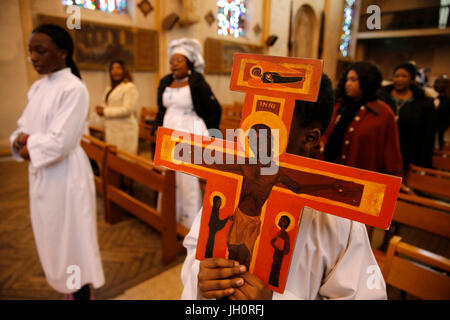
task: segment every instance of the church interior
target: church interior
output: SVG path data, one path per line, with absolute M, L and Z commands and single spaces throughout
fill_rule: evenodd
M 197 39 L 204 65 L 203 76 L 221 107 L 220 131 L 239 128 L 246 94 L 229 89 L 234 53 L 315 59 L 323 60 L 323 72 L 330 78 L 333 90 L 337 90 L 342 76 L 354 62 L 363 61 L 375 64 L 381 73 L 383 86 L 395 85 L 394 75 L 399 66 L 407 62 L 416 69 L 416 78 L 411 80 L 422 90 L 436 112 L 443 112 L 430 124 L 434 129 L 430 166 L 412 163 L 404 171 L 402 183 L 411 193 L 400 192 L 389 230 L 366 226 L 371 247 L 386 284 L 387 298 L 395 300 L 450 299 L 450 79 L 450 28 L 449 23 L 450 1 L 439 0 L 93 0 L 8 0 L 0 2 L 0 95 L 3 99 L 0 115 L 0 300 L 61 300 L 64 296 L 49 285 L 41 263 L 30 215 L 29 161 L 17 162 L 12 151 L 12 134 L 29 101 L 31 85 L 43 77 L 33 67 L 29 42 L 36 27 L 45 23 L 57 24 L 68 30 L 74 42 L 73 54 L 89 96 L 89 109 L 80 145 L 89 158 L 94 174 L 97 237 L 104 277 L 104 285 L 95 289 L 95 300 L 180 300 L 183 289 L 181 270 L 187 254 L 182 241 L 189 234 L 190 224 L 180 223 L 178 196 L 178 176 L 172 171 L 153 164 L 157 139 L 154 127 L 158 120 L 158 105 L 161 99 L 159 90 L 163 78 L 173 72 L 170 51 L 175 40 L 184 38 Z M 108 98 L 113 99 L 112 60 L 124 61 L 138 95 L 134 109 L 137 150 L 129 151 L 120 147 L 121 136 L 118 143 L 107 141 L 108 129 L 101 122 L 102 114 L 98 111 Z M 196 184 L 201 196 L 205 194 L 206 182 L 200 179 Z M 416 132 L 421 132 L 423 127 L 419 116 Z

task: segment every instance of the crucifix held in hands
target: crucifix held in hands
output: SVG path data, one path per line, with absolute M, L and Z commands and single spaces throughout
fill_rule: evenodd
M 160 127 L 158 130 L 154 164 L 200 177 L 207 181 L 205 191 L 196 258 L 225 257 L 246 265 L 249 271 L 258 276 L 272 290 L 283 293 L 303 208 L 307 206 L 317 210 L 384 229 L 389 228 L 401 182 L 400 178 L 293 155 L 285 152 L 288 140 L 295 100 L 316 101 L 322 73 L 322 61 L 315 59 L 290 58 L 236 53 L 234 59 L 230 89 L 246 92 L 239 131 L 227 130 L 226 140 L 216 137 L 207 137 Z

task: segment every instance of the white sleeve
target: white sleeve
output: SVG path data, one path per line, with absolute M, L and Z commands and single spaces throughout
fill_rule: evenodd
M 83 132 L 89 106 L 89 94 L 84 86 L 78 86 L 67 91 L 62 94 L 61 103 L 55 110 L 56 113 L 49 125 L 48 130 L 44 133 L 35 133 L 30 135 L 28 139 L 27 144 L 31 165 L 36 168 L 44 167 L 49 165 L 64 158 L 68 153 L 79 145 L 80 138 Z
M 19 133 L 24 132 L 24 127 L 23 122 L 24 124 L 23 114 L 19 119 L 17 123 L 18 127 L 10 136 L 10 141 L 12 153 L 13 158 L 17 161 L 19 162 L 23 162 L 25 160 L 19 155 L 18 150 L 16 150 L 13 146 L 13 144 Z
M 135 112 L 137 102 L 139 97 L 139 93 L 135 85 L 133 83 L 124 93 L 123 106 L 109 106 L 104 108 L 104 114 L 105 118 L 121 118 L 126 117 L 130 115 Z
M 28 106 L 27 106 L 23 112 L 17 123 L 18 128 L 10 135 L 10 141 L 12 153 L 13 158 L 17 161 L 19 162 L 23 162 L 24 160 L 19 154 L 17 150 L 13 148 L 13 143 L 19 134 L 19 133 L 24 132 L 22 133 L 27 133 L 25 128 L 26 124 L 26 114 Z M 34 93 L 39 86 L 41 82 L 41 80 L 37 80 L 39 81 L 34 82 L 28 91 L 27 96 L 29 102 L 31 100 Z
M 195 258 L 199 232 L 200 230 L 201 215 L 202 209 L 200 211 L 196 216 L 191 227 L 190 231 L 183 241 L 183 245 L 187 250 L 187 254 L 184 262 L 182 268 L 181 275 L 181 279 L 184 287 L 181 298 L 183 300 L 197 300 L 204 299 L 200 292 L 198 288 L 198 282 L 197 278 L 199 270 L 200 261 Z
M 324 299 L 336 299 L 377 300 L 382 300 L 387 299 L 386 286 L 384 279 L 372 251 L 365 226 L 360 223 L 352 221 L 350 233 L 347 247 L 333 268 L 328 274 L 323 281 L 319 291 L 320 296 Z

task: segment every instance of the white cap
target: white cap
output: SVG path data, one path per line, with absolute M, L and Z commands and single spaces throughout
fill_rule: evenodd
M 201 53 L 202 51 L 201 46 L 198 40 L 189 38 L 180 38 L 182 39 L 177 39 L 170 42 L 168 50 L 169 59 L 175 54 L 180 54 L 184 56 L 191 61 L 194 65 L 194 70 L 200 73 L 203 73 L 204 69 L 205 62 L 203 58 Z

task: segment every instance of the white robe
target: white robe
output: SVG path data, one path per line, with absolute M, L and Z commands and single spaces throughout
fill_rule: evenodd
M 54 289 L 62 293 L 70 293 L 75 291 L 78 284 L 82 286 L 89 283 L 98 288 L 105 283 L 97 238 L 95 189 L 93 173 L 88 159 L 80 145 L 80 141 L 89 107 L 89 94 L 84 84 L 72 74 L 69 67 L 41 78 L 34 83 L 28 93 L 28 104 L 18 122 L 18 128 L 10 137 L 11 145 L 20 132 L 30 134 L 27 145 L 30 157 L 29 176 L 30 215 L 39 257 L 48 282 Z M 24 161 L 13 147 L 13 155 L 17 161 Z
M 135 85 L 131 82 L 123 82 L 113 89 L 108 97 L 108 102 L 106 102 L 106 95 L 111 89 L 111 87 L 106 88 L 103 99 L 104 103 L 104 117 L 105 139 L 106 143 L 114 145 L 119 149 L 133 154 L 137 154 L 138 150 L 139 128 L 137 120 L 135 115 L 138 101 L 139 93 Z
M 206 125 L 201 117 L 199 117 L 194 110 L 190 88 L 188 85 L 180 88 L 174 88 L 166 87 L 163 96 L 163 104 L 166 108 L 166 112 L 163 121 L 163 127 L 187 132 L 205 136 L 209 135 Z M 195 218 L 195 213 L 202 207 L 202 196 L 198 177 L 179 172 L 176 172 L 176 210 L 177 222 L 183 224 L 185 227 L 190 228 Z
M 360 223 L 317 211 L 305 206 L 303 213 L 284 293 L 273 293 L 273 300 L 312 299 L 387 299 L 386 285 L 372 251 L 365 226 Z M 183 244 L 187 249 L 187 256 L 182 268 L 181 277 L 184 287 L 181 299 L 203 299 L 197 285 L 197 278 L 199 267 L 199 261 L 195 259 L 201 216 L 201 211 L 197 216 L 189 233 L 184 240 Z

